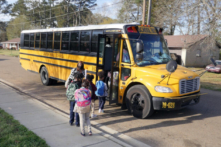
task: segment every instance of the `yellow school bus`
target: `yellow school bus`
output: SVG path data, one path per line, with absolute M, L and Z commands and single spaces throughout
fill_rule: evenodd
M 96 74 L 99 70 L 103 70 L 106 76 L 105 80 L 109 89 L 109 103 L 116 103 L 127 107 L 128 111 L 136 117 L 141 118 L 146 118 L 152 115 L 155 110 L 175 110 L 183 108 L 190 105 L 197 104 L 200 99 L 200 80 L 199 75 L 191 71 L 184 67 L 175 65 L 171 59 L 167 45 L 163 37 L 161 28 L 144 25 L 134 24 L 111 24 L 107 25 L 93 25 L 76 27 L 58 28 L 31 30 L 25 30 L 21 32 L 20 53 L 20 64 L 25 70 L 39 74 L 43 85 L 48 85 L 59 80 L 65 82 L 69 75 L 72 68 L 76 67 L 78 61 L 83 61 L 88 74 L 94 74 L 97 80 Z

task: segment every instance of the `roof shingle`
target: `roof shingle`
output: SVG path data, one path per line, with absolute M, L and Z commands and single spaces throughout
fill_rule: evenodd
M 16 38 L 12 39 L 1 43 L 10 43 L 8 42 L 12 43 L 10 42 L 16 43 L 20 43 L 20 38 Z
M 171 47 L 176 48 L 180 48 L 187 47 L 196 42 L 208 36 L 209 35 L 165 35 L 164 37 L 167 41 L 169 49 L 170 47 L 173 48 Z

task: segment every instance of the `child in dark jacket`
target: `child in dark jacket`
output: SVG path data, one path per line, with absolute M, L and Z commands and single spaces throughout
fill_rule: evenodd
M 74 117 L 76 119 L 75 124 L 75 125 L 79 127 L 80 125 L 79 121 L 79 117 L 78 113 L 74 113 L 73 111 L 75 106 L 75 99 L 74 95 L 75 91 L 81 87 L 81 82 L 82 84 L 81 80 L 80 76 L 82 76 L 78 73 L 74 73 L 74 78 L 68 86 L 67 89 L 66 93 L 67 99 L 68 101 L 69 99 L 70 107 L 70 118 L 69 123 L 72 127 L 74 121 Z
M 95 76 L 91 75 L 88 74 L 86 78 L 89 82 L 90 84 L 89 89 L 90 89 L 92 94 L 91 109 L 92 109 L 91 114 L 91 118 L 94 118 L 98 115 L 94 114 L 95 105 L 95 101 L 96 97 L 95 92 L 97 89 L 95 85 L 94 85 L 92 81 L 93 81 L 94 77 Z

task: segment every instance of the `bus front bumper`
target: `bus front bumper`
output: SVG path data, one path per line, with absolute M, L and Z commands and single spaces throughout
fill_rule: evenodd
M 191 105 L 195 105 L 195 104 L 199 103 L 200 99 L 200 96 L 206 94 L 205 92 L 204 94 L 197 92 L 199 93 L 196 93 L 189 95 L 178 97 L 165 98 L 163 97 L 153 97 L 153 106 L 154 110 L 176 110 L 184 108 Z

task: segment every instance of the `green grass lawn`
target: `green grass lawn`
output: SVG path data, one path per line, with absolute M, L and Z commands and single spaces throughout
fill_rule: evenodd
M 201 87 L 204 88 L 212 90 L 221 91 L 221 73 L 215 73 L 207 72 L 203 75 L 202 75 L 200 79 Z M 204 71 L 203 68 L 188 68 L 191 70 L 198 70 L 202 69 L 202 71 L 197 71 L 196 73 L 200 74 L 200 73 Z
M 48 146 L 45 141 L 32 132 L 30 131 L 22 125 L 16 120 L 14 120 L 12 116 L 8 114 L 4 111 L 1 108 L 0 111 L 0 147 L 26 147 L 48 147 Z
M 19 51 L 17 50 L 10 50 L 4 49 L 0 49 L 0 54 L 9 56 L 13 56 L 18 57 L 19 55 Z

